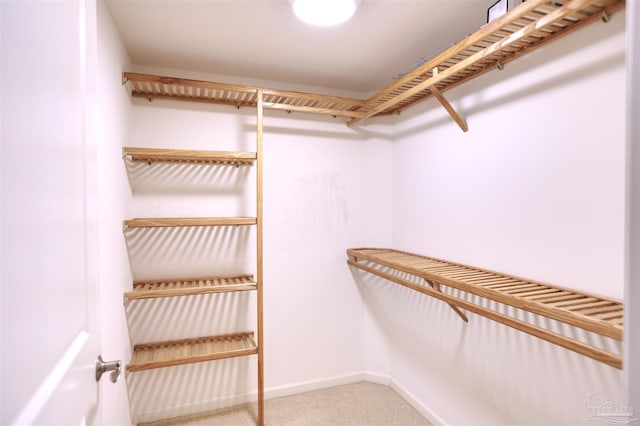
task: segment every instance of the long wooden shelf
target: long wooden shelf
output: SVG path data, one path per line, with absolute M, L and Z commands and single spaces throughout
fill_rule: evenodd
M 349 126 L 369 117 L 397 113 L 433 95 L 463 130 L 468 129 L 464 120 L 444 98 L 443 92 L 491 70 L 500 69 L 507 63 L 549 42 L 600 19 L 607 21 L 609 16 L 625 7 L 625 0 L 569 0 L 561 2 L 551 2 L 547 0 L 528 0 L 513 10 L 488 24 L 396 81 L 366 99 L 359 99 L 233 84 L 124 72 L 123 77 L 134 97 L 161 98 L 242 106 L 257 107 L 257 91 L 262 90 L 264 98 L 263 108 L 313 113 L 349 117 Z
M 161 98 L 229 105 L 237 107 L 257 107 L 257 90 L 263 90 L 263 108 L 316 113 L 350 117 L 363 117 L 362 113 L 354 111 L 364 105 L 364 100 L 357 99 L 292 91 L 260 88 L 259 87 L 215 82 L 125 72 L 123 76 L 131 91 L 132 96 L 150 99 Z
M 206 164 L 231 165 L 239 166 L 242 165 L 252 165 L 255 161 L 257 156 L 255 152 L 208 151 L 198 150 L 185 150 L 133 147 L 123 147 L 123 156 L 131 158 L 132 161 L 155 162 L 203 163 Z
M 258 349 L 252 332 L 241 333 L 176 340 L 164 342 L 139 344 L 135 345 L 131 361 L 125 369 L 129 372 L 133 372 L 179 365 L 257 354 Z
M 396 113 L 439 92 L 443 92 L 489 71 L 501 68 L 505 64 L 549 42 L 622 9 L 625 5 L 625 0 L 572 0 L 560 2 L 551 2 L 547 0 L 528 0 L 513 10 L 488 24 L 401 78 L 396 82 L 386 87 L 366 100 L 365 106 L 358 110 L 366 118 L 378 115 Z M 350 126 L 363 119 L 356 117 L 349 122 Z
M 466 265 L 435 258 L 390 249 L 376 248 L 354 248 L 347 250 L 348 264 L 352 266 L 444 301 L 457 309 L 461 308 L 478 314 L 618 368 L 622 367 L 621 357 L 577 340 L 497 312 L 442 291 L 440 286 L 447 286 L 467 293 L 555 320 L 622 342 L 624 304 L 619 300 Z M 412 275 L 424 280 L 424 284 L 417 284 L 393 273 L 393 271 Z
M 136 228 L 177 227 L 215 226 L 233 226 L 256 225 L 257 221 L 255 217 L 203 217 L 199 218 L 136 218 L 124 221 L 124 225 L 125 229 Z
M 238 276 L 218 277 L 210 277 L 179 279 L 133 281 L 133 291 L 125 293 L 125 301 L 164 297 L 187 296 L 226 292 L 247 291 L 256 290 L 257 285 L 252 275 L 236 275 Z

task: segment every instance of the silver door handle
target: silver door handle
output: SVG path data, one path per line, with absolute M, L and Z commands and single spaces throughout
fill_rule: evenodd
M 99 381 L 103 373 L 111 371 L 110 377 L 111 383 L 116 383 L 118 380 L 121 373 L 121 360 L 107 362 L 103 361 L 101 355 L 99 355 L 96 364 L 96 372 L 95 376 L 97 381 Z

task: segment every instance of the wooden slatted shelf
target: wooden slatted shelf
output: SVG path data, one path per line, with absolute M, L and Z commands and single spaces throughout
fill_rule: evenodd
M 263 104 L 264 108 L 325 114 L 337 116 L 356 117 L 364 116 L 356 110 L 364 105 L 364 101 L 359 99 L 274 89 L 261 88 L 250 86 L 159 76 L 125 72 L 123 76 L 131 91 L 132 96 L 150 99 L 161 98 L 238 106 L 256 107 L 258 102 L 256 94 L 258 90 L 262 90 L 264 99 Z
M 461 128 L 466 131 L 466 123 L 442 96 L 445 91 L 507 63 L 549 42 L 625 8 L 625 0 L 569 0 L 561 2 L 551 2 L 547 0 L 528 0 L 513 10 L 488 24 L 396 81 L 366 99 L 359 99 L 272 89 L 262 89 L 264 97 L 264 108 L 306 112 L 349 117 L 351 125 L 370 117 L 395 113 L 407 108 L 433 95 L 438 99 Z M 257 87 L 132 73 L 125 72 L 123 76 L 133 97 L 162 98 L 253 107 L 257 106 Z
M 528 0 L 506 14 L 486 25 L 460 42 L 454 45 L 367 99 L 365 104 L 359 111 L 364 113 L 364 118 L 379 115 L 395 113 L 425 99 L 434 94 L 434 88 L 442 92 L 505 64 L 549 42 L 583 26 L 600 19 L 601 14 L 611 15 L 625 6 L 625 0 L 572 0 L 559 3 L 546 0 Z M 348 124 L 353 125 L 363 118 L 354 118 Z
M 255 152 L 239 152 L 217 151 L 187 150 L 165 149 L 153 148 L 123 147 L 123 156 L 130 157 L 132 161 L 155 162 L 203 163 L 205 164 L 232 165 L 238 166 L 243 165 L 252 165 L 255 161 L 257 156 Z
M 135 345 L 131 361 L 125 369 L 129 372 L 133 372 L 179 365 L 257 354 L 258 349 L 252 332 L 241 333 L 176 340 L 164 342 L 139 344 Z
M 498 313 L 449 294 L 439 291 L 440 285 L 449 287 L 555 320 L 622 342 L 624 305 L 619 300 L 514 276 L 443 260 L 390 249 L 370 248 L 347 249 L 348 264 L 444 301 L 458 308 L 462 308 L 497 321 L 613 366 L 621 369 L 622 361 L 619 355 L 609 353 L 576 340 Z M 419 277 L 434 286 L 419 285 L 391 273 L 385 268 Z
M 124 221 L 124 225 L 125 229 L 134 228 L 178 227 L 214 226 L 231 226 L 256 225 L 257 221 L 255 217 L 203 217 L 199 218 L 136 218 Z
M 125 301 L 163 297 L 167 297 L 197 295 L 214 293 L 256 290 L 257 286 L 255 281 L 252 275 L 237 275 L 239 276 L 194 278 L 182 279 L 156 280 L 133 281 L 133 291 L 125 293 Z

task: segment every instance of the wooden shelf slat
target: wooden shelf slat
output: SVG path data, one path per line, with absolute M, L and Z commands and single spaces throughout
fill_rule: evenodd
M 136 218 L 124 221 L 125 229 L 134 228 L 178 227 L 214 226 L 232 226 L 255 225 L 257 221 L 255 217 L 203 217 L 201 218 Z
M 199 150 L 184 150 L 134 147 L 123 147 L 123 155 L 130 157 L 133 161 L 156 162 L 175 162 L 198 163 L 236 165 L 252 165 L 256 158 L 256 153 L 252 152 L 207 151 Z
M 450 304 L 468 309 L 470 303 L 447 294 L 443 296 L 434 294 L 401 279 L 396 280 L 396 276 L 370 266 L 377 265 L 402 273 L 410 274 L 431 282 L 457 289 L 480 297 L 568 324 L 607 337 L 622 341 L 623 327 L 621 320 L 624 306 L 619 300 L 570 289 L 558 286 L 438 259 L 389 249 L 359 248 L 347 250 L 348 264 L 443 300 Z M 616 367 L 621 369 L 621 361 L 618 355 L 604 355 L 601 350 L 594 352 L 575 339 L 548 331 L 532 330 L 530 325 L 514 318 L 506 319 L 489 309 L 475 304 L 471 311 L 503 323 Z M 492 279 L 487 282 L 477 282 L 478 278 L 474 275 L 456 274 L 450 273 L 457 268 L 485 272 Z M 436 267 L 415 267 L 422 260 L 438 262 Z M 500 276 L 507 282 L 501 282 Z
M 226 292 L 247 291 L 256 290 L 257 286 L 255 281 L 252 275 L 237 275 L 237 276 L 178 279 L 135 281 L 134 282 L 132 291 L 125 293 L 125 301 L 154 298 L 197 295 Z
M 133 372 L 179 365 L 257 354 L 258 348 L 253 337 L 253 332 L 240 333 L 178 340 L 163 342 L 139 344 L 135 345 L 131 361 L 125 369 L 129 372 Z

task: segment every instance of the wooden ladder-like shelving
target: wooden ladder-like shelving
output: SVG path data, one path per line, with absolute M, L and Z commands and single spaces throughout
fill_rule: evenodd
M 257 336 L 252 332 L 244 332 L 214 336 L 209 336 L 162 342 L 140 343 L 134 345 L 132 358 L 126 369 L 127 373 L 172 366 L 252 355 L 258 355 L 258 425 L 264 425 L 263 322 L 262 255 L 262 152 L 263 126 L 262 93 L 259 89 L 255 95 L 257 101 L 256 152 L 203 151 L 123 147 L 123 156 L 131 161 L 152 163 L 159 162 L 204 164 L 214 166 L 251 166 L 256 163 L 256 217 L 200 217 L 178 218 L 135 218 L 124 221 L 124 230 L 130 232 L 142 228 L 205 227 L 256 226 L 256 275 L 246 274 L 230 276 L 220 276 L 143 280 L 134 281 L 132 290 L 124 294 L 124 304 L 147 299 L 167 297 L 181 297 L 243 291 L 257 291 Z

